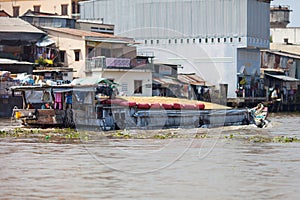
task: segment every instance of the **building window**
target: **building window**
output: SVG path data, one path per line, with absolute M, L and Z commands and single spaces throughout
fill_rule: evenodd
M 177 39 L 175 39 L 175 44 L 177 44 Z
M 75 61 L 79 61 L 80 59 L 80 50 L 75 50 L 74 53 L 75 57 Z
M 67 52 L 63 51 L 59 51 L 59 54 L 60 62 L 63 62 L 64 64 L 65 60 L 65 53 Z
M 169 44 L 171 44 L 171 39 L 169 39 Z
M 232 43 L 233 42 L 233 38 L 230 38 L 230 42 Z
M 151 44 L 153 44 L 153 40 L 151 40 Z
M 13 17 L 18 17 L 19 15 L 19 13 L 20 7 L 18 6 L 14 7 L 13 8 Z
M 134 94 L 142 94 L 142 80 L 134 80 Z
M 201 38 L 199 38 L 199 43 L 201 43 Z
M 76 3 L 74 2 L 72 2 L 72 14 L 75 14 L 76 12 Z
M 238 38 L 238 41 L 241 42 L 241 38 Z
M 189 39 L 187 39 L 187 44 L 189 44 Z
M 193 43 L 195 43 L 195 39 L 193 39 Z
M 208 43 L 208 38 L 206 38 L 205 41 L 205 43 Z
M 226 38 L 224 38 L 224 43 L 226 43 Z
M 33 8 L 34 12 L 40 12 L 40 7 L 42 6 L 38 5 L 34 5 Z
M 157 40 L 157 44 L 159 44 L 159 40 Z
M 211 42 L 214 43 L 214 38 L 211 38 Z
M 183 43 L 183 39 L 181 39 L 181 43 Z
M 66 4 L 62 4 L 61 7 L 61 15 L 68 15 L 68 5 Z
M 147 40 L 145 40 L 145 44 L 147 44 Z
M 77 13 L 80 13 L 80 6 L 81 5 L 77 4 Z
M 218 40 L 218 43 L 220 43 L 220 38 L 216 39 Z

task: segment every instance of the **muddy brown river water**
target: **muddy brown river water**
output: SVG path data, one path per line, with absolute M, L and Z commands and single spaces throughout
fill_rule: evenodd
M 254 135 L 266 137 L 288 136 L 300 138 L 300 114 L 270 114 L 271 124 L 265 130 L 250 126 L 229 127 L 210 129 L 199 129 L 179 130 L 180 138 L 115 139 L 104 137 L 96 137 L 90 141 L 82 140 L 78 143 L 65 144 L 61 143 L 42 142 L 32 139 L 22 140 L 11 137 L 0 137 L 0 199 L 181 199 L 295 199 L 299 199 L 300 171 L 300 142 L 289 143 L 271 142 L 253 142 L 248 139 Z M 1 119 L 0 127 L 3 131 L 17 124 L 11 124 L 9 120 Z M 126 130 L 132 134 L 148 134 L 142 131 Z M 197 138 L 192 137 L 196 132 L 204 137 Z

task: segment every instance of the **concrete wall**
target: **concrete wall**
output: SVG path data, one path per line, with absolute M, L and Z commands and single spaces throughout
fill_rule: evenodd
M 221 83 L 227 83 L 231 85 L 235 88 L 237 68 L 236 70 L 236 44 L 234 43 L 231 45 L 221 42 L 220 43 L 216 42 L 212 43 L 210 38 L 206 44 L 205 41 L 201 43 L 197 40 L 193 43 L 192 39 L 188 45 L 185 38 L 182 44 L 180 40 L 178 40 L 176 45 L 173 40 L 171 44 L 165 45 L 161 40 L 159 44 L 147 45 L 143 45 L 139 46 L 138 50 L 138 54 L 144 54 L 152 52 L 155 56 L 155 62 L 160 63 L 178 64 L 184 67 L 178 69 L 179 73 L 195 73 L 201 77 L 202 77 L 208 82 L 217 86 Z M 217 39 L 213 40 L 216 41 Z
M 157 0 L 132 0 L 128 1 L 120 0 L 111 0 L 107 1 L 91 1 L 81 2 L 81 19 L 88 19 L 103 18 L 105 23 L 115 24 L 115 34 L 135 38 L 138 43 L 142 43 L 138 47 L 139 54 L 150 55 L 155 56 L 154 63 L 182 64 L 183 68 L 181 72 L 195 72 L 209 82 L 217 86 L 220 84 L 228 84 L 228 97 L 232 98 L 236 96 L 235 92 L 237 83 L 237 78 L 238 64 L 243 62 L 238 60 L 237 49 L 242 48 L 269 48 L 269 40 L 270 4 L 255 0 L 211 0 L 207 1 L 199 0 L 192 1 L 172 0 L 163 1 Z M 248 60 L 251 60 L 251 52 Z M 254 66 L 257 63 L 250 63 Z
M 286 38 L 288 39 L 288 43 L 295 44 L 300 44 L 300 27 L 295 28 L 291 27 L 292 28 L 273 28 L 270 30 L 272 38 L 273 43 L 277 43 L 282 44 L 284 43 L 284 39 Z
M 102 76 L 103 78 L 112 79 L 117 83 L 119 84 L 118 89 L 120 93 L 120 95 L 133 96 L 152 96 L 152 72 L 147 70 L 120 70 L 114 69 L 116 70 L 110 69 L 112 70 L 100 71 L 93 71 L 93 76 Z M 134 94 L 134 80 L 142 80 L 142 94 Z
M 55 40 L 56 44 L 56 45 L 60 50 L 61 51 L 66 51 L 65 58 L 65 62 L 68 67 L 73 68 L 75 72 L 74 71 L 73 77 L 81 77 L 79 78 L 85 77 L 85 70 L 86 50 L 86 42 L 84 38 L 77 36 L 66 34 L 51 30 L 47 30 L 48 33 L 51 38 L 51 39 Z M 80 57 L 79 61 L 75 61 L 75 51 L 79 51 L 78 50 L 80 51 Z

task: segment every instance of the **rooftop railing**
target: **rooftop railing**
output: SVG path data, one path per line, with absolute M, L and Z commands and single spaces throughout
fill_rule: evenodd
M 129 58 L 110 58 L 102 56 L 97 57 L 91 58 L 86 59 L 86 71 L 92 71 L 96 69 L 144 69 L 142 70 L 149 69 L 153 70 L 153 64 L 149 63 L 144 60 L 134 59 L 130 60 Z

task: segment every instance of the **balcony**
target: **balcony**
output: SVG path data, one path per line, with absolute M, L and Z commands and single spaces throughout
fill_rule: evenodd
M 100 56 L 99 57 L 89 58 L 86 59 L 86 64 L 85 62 L 86 70 L 86 71 L 90 72 L 94 70 L 95 69 L 102 69 L 106 67 L 105 58 L 106 57 Z
M 129 58 L 108 58 L 103 56 L 99 56 L 99 57 L 90 58 L 86 59 L 86 70 L 87 72 L 91 72 L 95 70 L 113 69 L 122 70 L 127 70 L 131 69 L 142 70 L 152 70 L 153 68 L 153 64 L 151 63 L 146 62 L 146 60 L 134 59 L 130 60 Z

